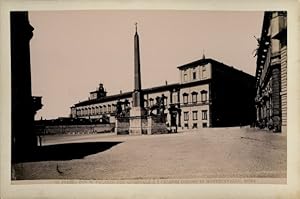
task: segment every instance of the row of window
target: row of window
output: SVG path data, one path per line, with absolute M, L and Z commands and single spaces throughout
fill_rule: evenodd
M 111 105 L 96 106 L 94 107 L 77 109 L 76 111 L 76 115 L 79 116 L 83 116 L 96 115 L 106 113 L 110 113 L 115 111 L 116 107 L 115 103 Z M 154 105 L 156 103 L 153 98 L 148 99 L 150 100 L 144 100 L 144 104 L 146 107 L 150 106 L 150 107 Z M 199 93 L 201 93 L 201 102 L 206 102 L 208 98 L 207 97 L 207 91 L 203 90 Z M 197 103 L 198 101 L 198 93 L 196 92 L 192 92 L 191 97 L 192 95 L 192 103 Z M 188 104 L 189 102 L 189 94 L 185 93 L 183 95 L 183 102 L 184 104 Z M 178 97 L 176 92 L 173 96 L 173 103 L 177 103 L 178 101 Z M 164 102 L 165 105 L 167 105 L 167 97 L 165 97 Z
M 206 102 L 208 99 L 208 95 L 207 97 L 208 92 L 206 90 L 202 90 L 200 93 L 200 98 L 201 102 Z M 144 100 L 144 104 L 146 107 L 151 106 L 152 106 L 156 103 L 153 98 L 148 99 L 150 100 Z M 198 99 L 198 92 L 195 92 L 195 91 L 191 93 L 192 99 L 192 103 L 196 103 L 199 102 Z M 184 104 L 188 104 L 189 102 L 189 94 L 187 93 L 183 93 L 183 102 Z M 177 93 L 173 93 L 172 102 L 173 103 L 178 103 L 178 97 Z M 165 105 L 167 105 L 168 99 L 167 101 L 167 97 L 165 97 L 164 102 Z
M 207 78 L 207 75 L 206 68 L 204 65 L 202 68 L 201 79 L 203 79 Z M 201 78 L 199 77 L 198 79 L 197 74 L 197 73 L 198 72 L 194 71 L 192 73 L 192 80 L 196 80 Z M 189 81 L 188 78 L 188 74 L 186 73 L 184 73 L 184 82 L 188 82 Z
M 96 115 L 106 113 L 111 113 L 115 111 L 116 109 L 116 108 L 115 104 L 111 104 L 113 105 L 109 105 L 105 106 L 107 105 L 92 107 L 88 108 L 84 108 L 78 109 L 76 111 L 76 115 L 79 116 L 83 116 Z
M 194 120 L 198 120 L 198 111 L 192 111 L 192 119 Z M 203 110 L 201 111 L 202 115 L 202 120 L 207 120 L 207 110 Z M 184 113 L 184 121 L 188 121 L 189 119 L 189 112 L 187 111 L 185 112 Z
M 207 91 L 203 90 L 199 93 L 201 93 L 201 102 L 206 102 L 208 98 L 207 97 Z M 192 103 L 197 103 L 198 101 L 198 93 L 196 92 L 192 92 Z M 189 94 L 185 93 L 183 95 L 183 102 L 184 104 L 188 104 L 189 102 Z

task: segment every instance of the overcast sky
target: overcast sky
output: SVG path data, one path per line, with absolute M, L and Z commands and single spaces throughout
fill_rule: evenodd
M 49 119 L 69 115 L 71 106 L 77 102 L 87 100 L 89 93 L 97 88 L 99 83 L 103 83 L 109 95 L 133 90 L 133 65 L 134 45 L 133 41 L 135 30 L 134 23 L 138 21 L 138 29 L 140 40 L 142 87 L 146 88 L 165 84 L 165 80 L 171 83 L 179 82 L 178 66 L 197 60 L 202 58 L 203 52 L 207 58 L 212 58 L 253 75 L 256 69 L 255 62 L 252 52 L 257 46 L 254 36 L 259 37 L 262 28 L 263 12 L 244 11 L 240 12 L 186 11 L 47 11 L 30 11 L 30 22 L 34 29 L 34 35 L 31 44 L 32 93 L 36 96 L 42 96 L 44 107 L 36 114 L 36 120 L 41 117 Z

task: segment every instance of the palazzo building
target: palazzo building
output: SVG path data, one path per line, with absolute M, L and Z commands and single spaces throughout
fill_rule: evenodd
M 287 118 L 287 12 L 271 12 L 269 11 L 264 13 L 262 30 L 260 39 L 258 40 L 259 44 L 257 51 L 256 86 L 256 96 L 255 101 L 256 105 L 256 116 L 257 124 L 262 128 L 269 128 L 276 132 L 286 132 Z
M 204 54 L 202 59 L 183 65 L 177 67 L 180 75 L 180 82 L 173 84 L 167 84 L 160 86 L 140 90 L 143 96 L 145 109 L 149 111 L 157 104 L 158 99 L 163 99 L 163 103 L 165 107 L 164 114 L 168 126 L 175 126 L 181 129 L 195 129 L 209 127 L 221 127 L 247 125 L 255 120 L 255 110 L 254 106 L 255 88 L 255 78 L 246 73 L 212 59 L 205 58 Z M 127 92 L 114 95 L 108 95 L 102 84 L 100 84 L 98 90 L 90 92 L 90 99 L 77 103 L 71 107 L 71 118 L 84 118 L 94 120 L 106 121 L 115 124 L 117 104 L 121 102 L 124 110 L 132 108 L 132 92 Z

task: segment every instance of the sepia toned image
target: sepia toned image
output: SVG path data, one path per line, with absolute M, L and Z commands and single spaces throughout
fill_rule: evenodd
M 92 180 L 98 183 L 174 183 L 210 183 L 287 184 L 287 11 L 206 11 L 162 10 L 81 10 L 61 11 L 10 11 L 11 58 L 11 130 L 11 182 L 46 180 Z

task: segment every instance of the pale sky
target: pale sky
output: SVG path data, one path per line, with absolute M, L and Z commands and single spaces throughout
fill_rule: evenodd
M 254 75 L 256 67 L 256 60 L 251 52 L 258 47 L 254 36 L 259 37 L 261 32 L 263 16 L 263 12 L 245 11 L 238 12 L 204 11 L 101 11 L 29 11 L 31 24 L 34 28 L 34 35 L 30 43 L 31 47 L 32 91 L 34 96 L 42 96 L 43 108 L 36 114 L 36 119 L 43 118 L 50 119 L 69 115 L 71 106 L 80 101 L 88 100 L 89 92 L 95 90 L 100 82 L 103 83 L 109 95 L 133 90 L 133 73 L 134 66 L 133 61 L 134 49 L 133 42 L 135 30 L 134 23 L 138 21 L 138 29 L 140 40 L 142 87 L 147 88 L 165 84 L 166 79 L 169 83 L 179 82 L 178 66 L 201 59 L 204 51 L 206 58 L 212 58 L 250 74 Z

